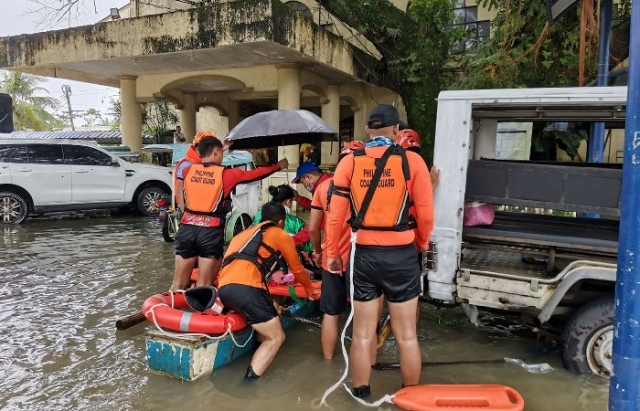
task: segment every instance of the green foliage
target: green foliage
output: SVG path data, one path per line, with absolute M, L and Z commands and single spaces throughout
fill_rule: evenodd
M 48 94 L 47 90 L 39 85 L 45 81 L 42 78 L 26 74 L 16 72 L 4 73 L 0 85 L 0 92 L 6 93 L 12 96 L 13 100 L 13 115 L 14 129 L 19 130 L 50 131 L 63 128 L 62 122 L 53 114 L 58 105 L 57 101 L 50 97 L 42 95 Z
M 159 140 L 163 132 L 167 131 L 171 125 L 178 123 L 178 116 L 177 114 L 167 100 L 160 100 L 145 106 L 142 112 L 144 134 L 150 134 L 156 137 L 156 142 L 160 142 Z
M 451 45 L 462 38 L 463 33 L 450 27 L 454 20 L 453 0 L 411 0 L 408 12 L 398 9 L 389 0 L 320 0 L 321 5 L 340 20 L 357 30 L 373 43 L 382 56 L 380 64 L 368 74 L 370 81 L 398 92 L 406 105 L 409 125 L 419 133 L 423 141 L 424 153 L 427 157 L 431 158 L 437 105 L 436 100 L 438 94 L 450 81 L 454 73 L 447 65 Z

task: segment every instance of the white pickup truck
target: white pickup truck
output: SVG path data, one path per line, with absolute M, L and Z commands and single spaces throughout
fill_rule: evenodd
M 438 101 L 434 162 L 441 170 L 441 184 L 434 194 L 435 224 L 431 239 L 431 252 L 425 257 L 423 290 L 425 299 L 448 305 L 462 304 L 471 318 L 484 310 L 498 310 L 512 313 L 533 330 L 553 336 L 562 343 L 563 362 L 569 370 L 580 373 L 593 373 L 606 377 L 610 376 L 613 334 L 614 292 L 619 228 L 619 202 L 622 172 L 621 164 L 596 164 L 528 161 L 532 137 L 563 124 L 587 131 L 592 122 L 605 121 L 607 129 L 623 129 L 624 125 L 627 87 L 601 88 L 512 89 L 441 92 Z M 493 204 L 497 210 L 492 225 L 464 226 L 465 205 L 470 202 Z M 544 215 L 522 212 L 531 209 L 548 210 Z M 516 144 L 524 144 L 524 150 L 517 151 Z

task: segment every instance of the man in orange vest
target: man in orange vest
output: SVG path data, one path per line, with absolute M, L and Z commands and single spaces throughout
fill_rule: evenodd
M 348 270 L 353 277 L 353 296 L 354 312 L 353 339 L 350 350 L 351 372 L 355 396 L 362 398 L 370 395 L 371 349 L 379 316 L 380 298 L 384 295 L 389 304 L 392 330 L 399 348 L 402 379 L 405 386 L 418 384 L 421 368 L 421 355 L 416 333 L 416 317 L 418 298 L 420 291 L 420 267 L 418 263 L 418 251 L 426 250 L 433 225 L 433 199 L 429 172 L 423 159 L 417 154 L 406 150 L 396 144 L 400 119 L 395 107 L 384 104 L 375 107 L 370 114 L 366 129 L 371 139 L 364 150 L 360 150 L 346 156 L 338 165 L 334 175 L 334 184 L 331 203 L 328 210 L 326 230 L 327 243 L 326 252 L 329 271 L 339 274 L 343 269 L 340 243 L 344 230 L 344 223 L 351 209 L 353 213 L 349 221 L 353 232 L 352 245 L 355 256 Z M 409 209 L 412 203 L 415 207 L 416 231 L 409 223 Z
M 172 291 L 184 289 L 189 286 L 191 273 L 197 260 L 199 271 L 197 286 L 212 285 L 219 270 L 223 254 L 225 222 L 231 203 L 230 196 L 234 187 L 240 184 L 248 183 L 262 179 L 288 166 L 288 161 L 284 159 L 274 166 L 264 167 L 249 171 L 244 171 L 238 168 L 224 168 L 222 164 L 224 147 L 221 141 L 213 137 L 203 137 L 200 141 L 197 149 L 202 162 L 198 164 L 189 164 L 180 169 L 177 177 L 183 184 L 184 207 L 180 230 L 176 236 L 175 245 L 176 264 L 174 278 L 171 288 Z
M 173 177 L 174 182 L 173 186 L 176 199 L 176 203 L 179 208 L 183 209 L 184 200 L 183 195 L 183 180 L 178 178 L 178 175 L 183 176 L 183 172 L 185 168 L 192 164 L 198 164 L 202 162 L 200 157 L 197 152 L 197 147 L 200 141 L 204 137 L 216 137 L 215 133 L 208 131 L 199 131 L 193 139 L 193 142 L 187 149 L 184 157 L 177 162 L 174 168 Z
M 260 224 L 244 231 L 233 238 L 226 252 L 217 283 L 220 300 L 225 306 L 243 315 L 248 323 L 258 334 L 258 339 L 261 343 L 254 354 L 245 376 L 245 380 L 254 380 L 263 374 L 276 355 L 285 338 L 284 332 L 276 309 L 268 291 L 267 278 L 279 264 L 280 260 L 284 260 L 296 279 L 305 289 L 310 298 L 318 295 L 318 290 L 313 288 L 308 274 L 299 260 L 294 242 L 284 230 L 285 210 L 280 203 L 268 202 L 261 208 L 262 220 Z

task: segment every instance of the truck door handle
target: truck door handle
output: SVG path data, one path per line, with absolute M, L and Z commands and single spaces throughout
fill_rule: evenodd
M 19 168 L 21 169 L 17 169 L 17 171 L 22 172 L 31 172 L 32 170 L 33 169 L 23 168 Z
M 89 171 L 87 170 L 77 170 L 76 173 L 89 173 Z

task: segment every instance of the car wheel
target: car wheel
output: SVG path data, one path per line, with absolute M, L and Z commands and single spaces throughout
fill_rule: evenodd
M 602 297 L 585 304 L 576 311 L 565 326 L 563 333 L 563 348 L 562 353 L 564 366 L 570 371 L 581 374 L 595 374 L 607 378 L 611 377 L 612 363 L 612 350 L 614 334 L 613 328 L 614 308 L 613 297 Z
M 141 191 L 136 201 L 137 208 L 139 212 L 147 216 L 157 216 L 159 210 L 154 210 L 153 206 L 157 203 L 156 202 L 163 196 L 167 196 L 166 191 L 159 187 L 154 186 L 148 187 Z
M 174 229 L 175 225 L 173 219 L 174 217 L 165 210 L 161 211 L 161 216 L 164 212 L 164 218 L 162 218 L 162 235 L 166 243 L 167 242 L 174 242 L 175 237 L 176 233 Z
M 236 220 L 234 227 L 233 234 L 235 236 L 237 235 L 248 228 L 253 224 L 253 220 L 248 214 L 244 213 Z
M 18 224 L 24 221 L 28 215 L 28 209 L 27 202 L 18 194 L 11 192 L 0 192 L 0 222 L 6 224 Z

